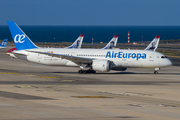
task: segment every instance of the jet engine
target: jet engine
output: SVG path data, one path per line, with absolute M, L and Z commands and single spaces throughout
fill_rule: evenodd
M 109 72 L 111 69 L 111 62 L 108 60 L 94 60 L 92 64 L 92 69 L 96 71 L 105 72 Z

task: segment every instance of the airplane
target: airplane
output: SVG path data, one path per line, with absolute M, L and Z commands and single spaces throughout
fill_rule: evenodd
M 8 39 L 4 39 L 2 43 L 0 45 L 0 50 L 2 48 L 6 48 L 6 46 Z
M 118 38 L 118 35 L 115 35 L 105 47 L 101 49 L 114 49 L 116 46 Z
M 41 48 L 37 47 L 25 33 L 21 30 L 17 24 L 12 21 L 7 21 L 11 34 L 15 44 L 17 50 L 14 50 L 13 53 L 17 58 L 33 62 L 47 65 L 60 66 L 80 67 L 80 70 L 77 72 L 81 74 L 86 73 L 96 73 L 96 71 L 104 72 L 108 72 L 111 70 L 124 71 L 128 68 L 154 68 L 154 74 L 158 74 L 158 70 L 163 67 L 171 66 L 172 62 L 163 54 L 155 51 L 145 50 L 113 49 L 77 49 L 55 48 Z
M 157 47 L 158 49 L 159 39 L 160 41 L 160 36 L 156 36 L 152 41 L 146 48 L 145 50 L 149 50 L 156 51 Z

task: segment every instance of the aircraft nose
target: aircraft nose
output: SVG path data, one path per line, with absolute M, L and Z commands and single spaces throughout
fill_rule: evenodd
M 171 66 L 172 66 L 173 62 L 172 64 L 171 60 L 168 59 L 168 65 Z

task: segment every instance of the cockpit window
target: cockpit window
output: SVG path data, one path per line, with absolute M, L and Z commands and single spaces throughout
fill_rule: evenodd
M 165 58 L 169 58 L 166 56 L 162 56 L 160 57 L 164 59 Z

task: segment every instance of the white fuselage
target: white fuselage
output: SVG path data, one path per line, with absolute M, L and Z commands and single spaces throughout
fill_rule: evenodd
M 113 64 L 110 66 L 113 68 L 119 67 L 128 68 L 134 67 L 143 68 L 159 68 L 168 66 L 172 65 L 171 61 L 162 54 L 154 51 L 146 50 L 134 50 L 114 49 L 73 49 L 53 48 L 39 48 L 37 49 L 31 49 L 31 51 L 35 51 L 42 52 L 58 54 L 70 56 L 82 57 L 83 58 L 90 58 L 94 60 L 108 60 L 112 62 Z M 63 59 L 59 57 L 53 57 L 48 55 L 37 53 L 30 52 L 23 50 L 18 50 L 20 51 L 15 51 L 12 53 L 18 53 L 23 54 L 25 55 L 21 55 L 15 54 L 15 57 L 37 63 L 49 65 L 60 66 L 79 66 L 79 65 L 71 61 L 72 60 Z

